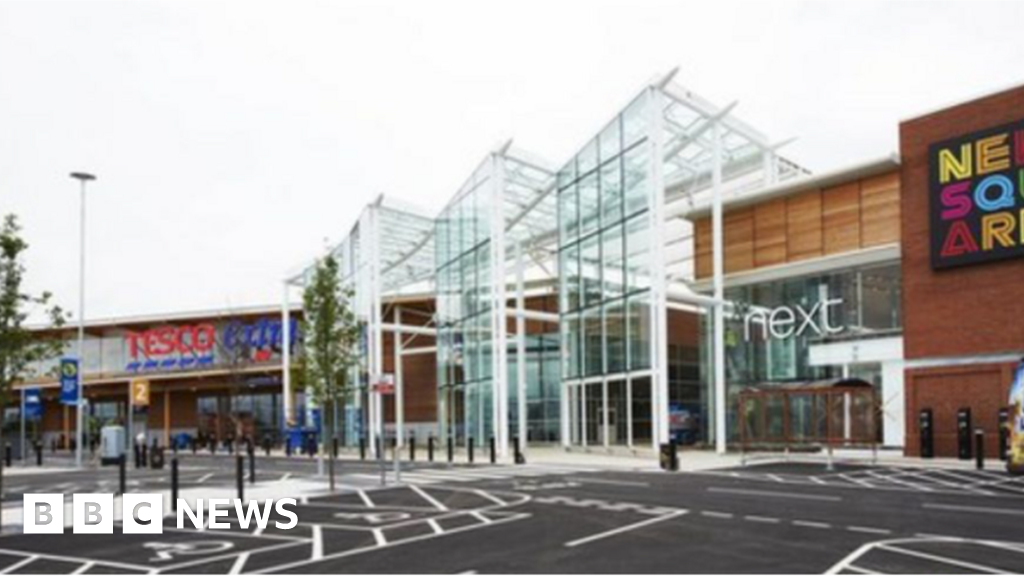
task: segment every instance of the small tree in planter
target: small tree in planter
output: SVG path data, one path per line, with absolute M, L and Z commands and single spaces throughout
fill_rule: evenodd
M 333 256 L 329 255 L 317 262 L 311 281 L 305 289 L 303 297 L 304 312 L 304 356 L 301 364 L 303 372 L 301 380 L 308 388 L 316 404 L 320 409 L 324 432 L 322 438 L 321 451 L 328 449 L 330 491 L 335 491 L 335 452 L 327 447 L 327 440 L 334 438 L 337 425 L 334 418 L 335 408 L 339 400 L 343 401 L 350 391 L 349 373 L 352 366 L 356 364 L 359 329 L 355 315 L 351 308 L 352 290 L 341 286 L 338 263 Z

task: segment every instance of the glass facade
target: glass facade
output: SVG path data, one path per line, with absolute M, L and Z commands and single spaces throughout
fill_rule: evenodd
M 775 382 L 797 382 L 844 377 L 844 366 L 813 366 L 810 361 L 810 348 L 817 344 L 899 336 L 902 332 L 901 301 L 901 271 L 898 263 L 840 270 L 824 274 L 793 278 L 725 289 L 726 300 L 733 303 L 733 313 L 726 316 L 726 378 L 729 400 L 729 438 L 736 439 L 735 412 L 735 396 L 746 387 Z M 781 307 L 800 308 L 814 316 L 814 325 L 799 329 L 806 319 L 801 312 L 796 312 L 794 323 L 785 326 L 792 334 L 785 338 L 775 337 L 765 325 L 766 312 Z M 853 365 L 846 374 L 852 377 L 862 377 L 878 387 L 882 383 L 878 365 Z M 710 374 L 710 352 L 705 345 L 701 370 L 705 375 Z M 703 342 L 709 342 L 710 316 L 702 319 Z M 833 331 L 815 329 L 823 327 L 825 309 Z M 768 426 L 781 426 L 781 422 L 769 422 Z
M 446 207 L 436 221 L 435 244 L 438 334 L 437 339 L 437 379 L 443 434 L 452 434 L 460 445 L 472 436 L 479 445 L 493 434 L 493 318 L 491 307 L 491 261 L 490 209 L 491 193 L 490 178 L 485 170 L 479 170 L 456 200 Z
M 562 347 L 561 376 L 569 387 L 570 438 L 573 444 L 627 444 L 650 440 L 650 378 L 638 378 L 630 385 L 629 379 L 644 375 L 652 366 L 651 260 L 652 256 L 651 209 L 653 202 L 647 98 L 642 94 L 579 152 L 557 175 L 559 217 L 559 282 Z M 629 430 L 632 411 L 633 431 Z

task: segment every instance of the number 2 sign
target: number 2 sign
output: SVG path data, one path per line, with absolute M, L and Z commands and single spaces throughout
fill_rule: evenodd
M 131 381 L 131 393 L 132 405 L 140 407 L 147 407 L 150 403 L 150 384 L 148 380 L 144 379 L 136 379 Z

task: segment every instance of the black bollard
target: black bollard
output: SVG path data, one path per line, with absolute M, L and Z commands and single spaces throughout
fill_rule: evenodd
M 415 461 L 416 443 L 415 435 L 410 435 L 409 440 L 409 458 L 410 462 Z
M 194 438 L 190 438 L 190 445 L 193 456 L 197 453 L 197 443 L 195 439 Z
M 392 437 L 390 442 L 393 459 L 398 459 L 397 450 L 397 437 Z
M 141 467 L 141 450 L 139 444 L 134 442 L 133 447 L 133 453 L 134 457 L 133 461 L 134 463 L 134 467 L 137 469 Z
M 975 440 L 975 449 L 976 469 L 980 470 L 984 470 L 984 432 L 981 428 L 977 428 L 974 430 Z
M 428 461 L 433 463 L 434 459 L 434 442 L 435 440 L 432 434 L 428 436 Z
M 489 440 L 490 459 L 490 463 L 495 465 L 496 461 L 496 441 L 494 436 L 492 435 Z
M 242 501 L 244 497 L 244 457 L 240 454 L 236 456 L 236 472 L 237 498 Z
M 43 466 L 43 446 L 41 442 L 36 442 L 36 446 L 37 466 Z
M 208 446 L 210 454 L 213 455 L 216 453 L 216 440 L 208 440 Z
M 5 463 L 7 467 L 12 467 L 12 448 L 10 443 L 6 443 L 5 448 Z
M 525 464 L 525 459 L 520 449 L 519 437 L 515 436 L 513 439 L 514 445 L 514 460 L 515 464 Z
M 449 436 L 447 440 L 447 452 L 448 462 L 451 463 L 453 462 L 454 454 L 454 450 L 453 439 Z
M 291 457 L 292 455 L 293 449 L 292 444 L 290 440 L 292 439 L 286 437 L 285 444 L 286 457 Z
M 177 512 L 177 502 L 179 490 L 179 465 L 177 456 L 173 456 L 171 463 L 171 508 L 172 512 Z
M 234 453 L 234 442 L 230 440 L 226 442 L 227 446 L 227 451 L 229 455 L 235 454 Z
M 468 441 L 468 461 L 470 464 L 474 463 L 474 438 L 469 436 Z
M 126 492 L 126 453 L 121 453 L 119 460 L 119 494 L 124 495 Z
M 148 465 L 148 449 L 147 445 L 143 444 L 141 448 L 141 467 L 145 469 Z
M 255 456 L 255 452 L 251 451 L 249 455 L 249 478 L 251 484 L 255 484 L 256 480 Z
M 359 446 L 360 460 L 366 460 L 366 437 L 360 437 L 359 442 Z
M 338 438 L 333 438 L 332 442 L 333 446 L 332 445 L 333 451 L 333 456 L 336 460 L 337 459 L 339 455 L 339 442 Z
M 264 440 L 263 445 L 264 443 L 264 448 L 265 456 L 270 456 L 271 452 L 271 447 L 272 443 L 270 438 L 265 436 Z

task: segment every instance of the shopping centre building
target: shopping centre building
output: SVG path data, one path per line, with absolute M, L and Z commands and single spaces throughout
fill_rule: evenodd
M 723 451 L 749 442 L 892 447 L 919 454 L 919 413 L 930 410 L 937 456 L 956 455 L 958 410 L 971 409 L 972 426 L 983 428 L 992 454 L 1013 370 L 1024 354 L 1024 248 L 1024 86 L 906 119 L 899 126 L 900 151 L 811 174 L 774 139 L 734 116 L 735 105 L 715 105 L 676 83 L 671 72 L 643 89 L 570 157 L 555 164 L 509 144 L 487 153 L 439 212 L 413 207 L 397 197 L 383 196 L 365 208 L 332 251 L 354 293 L 353 303 L 364 328 L 360 365 L 352 369 L 357 388 L 344 410 L 344 442 L 376 434 L 452 437 L 459 446 L 493 438 L 503 458 L 516 446 L 560 445 L 569 449 L 645 453 L 669 440 Z M 278 343 L 271 353 L 275 368 L 266 429 L 308 422 L 310 409 L 288 370 L 302 350 Z M 290 315 L 313 268 L 304 265 L 288 276 L 278 319 Z M 195 384 L 183 384 L 182 402 L 194 408 L 163 427 L 197 427 L 203 397 Z M 395 395 L 377 395 L 374 385 L 394 379 Z

